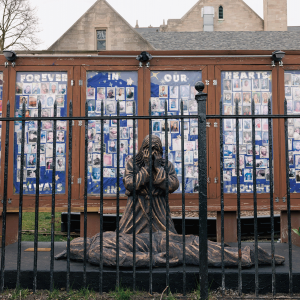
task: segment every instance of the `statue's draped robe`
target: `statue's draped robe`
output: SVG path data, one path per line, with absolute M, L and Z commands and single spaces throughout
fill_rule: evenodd
M 136 218 L 135 222 L 136 226 L 136 234 L 145 233 L 149 233 L 150 229 L 150 219 L 149 174 L 145 166 L 140 166 L 136 165 L 136 205 L 135 214 Z M 151 195 L 152 193 L 152 226 L 153 232 L 160 231 L 166 231 L 166 203 L 165 199 L 166 191 L 166 174 L 164 166 L 160 166 L 158 173 L 153 170 L 153 181 Z M 132 234 L 133 230 L 133 159 L 131 158 L 127 163 L 123 180 L 126 190 L 126 194 L 128 197 L 127 204 L 123 215 L 120 221 L 120 233 Z M 178 189 L 179 183 L 173 164 L 169 161 L 168 166 L 168 192 L 171 193 Z M 169 212 L 169 232 L 177 234 Z

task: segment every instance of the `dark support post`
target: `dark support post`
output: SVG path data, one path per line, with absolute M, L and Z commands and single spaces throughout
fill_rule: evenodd
M 199 258 L 199 271 L 200 291 L 201 299 L 208 299 L 208 270 L 207 247 L 207 165 L 206 142 L 206 106 L 207 94 L 203 92 L 204 86 L 203 82 L 197 82 L 195 87 L 198 92 L 195 98 L 198 103 L 198 168 L 199 190 Z

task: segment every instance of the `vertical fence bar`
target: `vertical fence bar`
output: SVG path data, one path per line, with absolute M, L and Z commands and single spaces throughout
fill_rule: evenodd
M 56 163 L 56 144 L 57 126 L 57 122 L 55 119 L 53 122 L 53 149 L 52 170 L 52 198 L 51 219 L 51 248 L 50 269 L 50 291 L 53 291 L 54 285 L 54 280 L 53 276 L 54 272 L 54 243 L 55 233 L 54 235 L 55 227 L 55 189 L 56 185 L 55 183 Z M 54 105 L 54 117 L 57 117 L 57 103 L 55 100 Z
M 87 181 L 88 161 L 87 157 L 88 155 L 88 123 L 89 119 L 85 119 L 85 153 L 84 151 L 85 156 L 84 161 L 85 159 L 84 179 L 84 259 L 83 264 L 84 262 L 83 269 L 83 282 L 85 289 L 86 287 L 86 282 L 87 284 L 86 277 L 86 273 L 87 245 Z M 85 107 L 85 117 L 87 118 L 88 116 L 88 103 L 86 100 Z
M 34 243 L 34 274 L 33 287 L 33 291 L 35 294 L 37 287 L 37 258 L 38 254 L 37 250 L 38 246 L 38 227 L 39 207 L 39 189 L 40 169 L 40 147 L 41 127 L 41 119 L 37 121 L 38 124 L 37 129 L 37 147 L 36 168 L 36 187 L 35 208 L 35 222 Z M 42 102 L 38 101 L 38 117 L 41 117 L 41 103 Z
M 199 270 L 200 292 L 202 299 L 208 299 L 208 279 L 207 236 L 207 166 L 206 143 L 206 104 L 207 94 L 203 93 L 204 85 L 202 82 L 197 82 L 195 87 L 198 92 L 195 98 L 198 103 L 198 169 L 199 191 Z
M 252 118 L 252 145 L 253 165 L 253 195 L 254 215 L 254 228 L 255 248 L 255 294 L 257 298 L 258 296 L 259 291 L 258 270 L 258 238 L 257 217 L 257 191 L 256 168 L 256 161 L 255 140 L 255 120 L 257 119 Z M 253 99 L 252 97 L 251 104 L 251 110 L 252 108 L 251 115 L 254 116 L 255 114 L 255 104 Z
M 153 162 L 152 155 L 152 133 L 151 104 L 151 98 L 149 101 L 149 178 L 149 204 L 150 202 L 149 209 L 149 228 L 150 248 L 149 273 L 149 292 L 152 296 L 153 291 L 152 286 L 152 278 L 153 276 L 152 271 L 153 259 L 152 242 L 153 244 L 152 237 L 152 219 L 153 199 L 152 194 L 153 182 L 152 173 L 153 175 L 152 168 L 152 160 Z
M 166 286 L 169 286 L 169 216 L 169 197 L 168 189 L 169 191 L 168 174 L 168 130 L 171 130 L 168 125 L 168 120 L 169 119 L 165 118 L 165 168 L 166 177 L 165 186 L 165 192 L 166 212 Z M 169 115 L 168 114 L 168 111 L 167 100 L 165 100 L 165 116 Z M 169 290 L 166 292 L 169 293 Z
M 185 174 L 184 169 L 185 171 L 184 165 L 185 167 L 184 156 L 184 126 L 181 126 L 181 156 L 182 184 L 182 230 L 183 250 L 183 294 L 185 297 L 186 293 L 186 252 L 185 245 L 186 241 L 185 232 Z M 185 115 L 184 114 L 183 107 L 183 102 L 181 98 L 180 104 L 181 112 L 181 116 Z M 182 123 L 184 119 L 182 117 Z
M 18 244 L 17 265 L 17 275 L 16 288 L 18 289 L 20 286 L 20 278 L 21 258 L 21 249 L 22 229 L 22 217 L 23 197 L 23 184 L 24 164 L 24 150 L 25 130 L 25 111 L 26 107 L 25 106 L 25 102 L 23 102 L 22 105 L 22 123 L 21 144 L 21 151 L 20 172 L 20 184 L 19 203 L 19 207 L 18 238 Z
M 120 203 L 119 198 L 119 185 L 120 187 L 119 178 L 119 171 L 120 165 L 119 167 L 120 148 L 119 150 L 120 144 L 120 121 L 121 120 L 117 119 L 117 190 L 116 194 L 117 198 L 117 207 L 116 226 L 116 263 L 117 267 L 116 274 L 116 287 L 119 288 L 120 279 L 119 278 L 119 214 L 120 216 L 119 207 Z M 118 100 L 117 102 L 117 116 L 121 115 L 120 114 L 120 104 Z
M 287 197 L 287 207 L 288 227 L 288 232 L 289 262 L 289 290 L 291 297 L 293 294 L 293 284 L 292 263 L 292 251 L 291 230 L 291 220 L 290 199 L 290 188 L 289 171 L 288 150 L 288 119 L 286 118 L 284 119 L 285 135 L 285 149 L 286 169 L 286 177 Z M 287 102 L 285 98 L 284 103 L 284 115 L 287 116 Z
M 223 169 L 223 163 L 224 159 L 223 146 L 223 120 L 222 116 L 223 112 L 223 104 L 222 99 L 221 97 L 219 106 L 220 112 L 220 117 L 221 115 L 220 122 L 220 195 L 221 215 L 221 257 L 222 277 L 222 294 L 224 297 L 225 289 L 225 279 L 224 258 L 224 190 Z
M 242 255 L 241 248 L 241 220 L 240 216 L 241 212 L 240 205 L 240 172 L 239 167 L 240 169 L 239 158 L 239 120 L 240 119 L 236 118 L 236 166 L 237 184 L 237 203 L 238 217 L 237 221 L 238 233 L 238 293 L 240 297 L 242 294 L 242 282 L 241 267 L 242 269 L 241 262 Z M 237 118 L 238 115 L 238 100 L 236 100 L 236 110 L 235 112 Z
M 4 288 L 5 265 L 5 252 L 6 230 L 6 223 L 7 201 L 7 192 L 8 170 L 8 162 L 9 140 L 9 128 L 10 122 L 6 120 L 6 126 L 5 147 L 5 157 L 4 178 L 4 183 L 3 198 L 3 202 L 2 223 L 2 236 L 1 267 L 1 292 L 3 292 Z M 7 106 L 7 111 L 6 116 L 9 117 L 10 115 L 10 103 L 8 99 Z M 24 184 L 21 181 L 21 176 L 20 178 L 20 186 Z M 23 159 L 23 157 L 21 157 L 21 162 Z
M 104 136 L 104 120 L 102 119 L 104 115 L 104 104 L 102 100 L 101 103 L 101 151 L 101 155 L 100 182 L 100 242 L 99 240 L 100 246 L 100 252 L 99 277 L 99 292 L 102 296 L 103 290 L 103 168 L 104 164 L 103 163 L 104 143 L 103 144 Z
M 71 205 L 72 185 L 72 121 L 70 118 L 69 123 L 69 134 L 68 141 L 69 145 L 68 162 L 68 226 L 67 231 L 68 229 L 67 236 L 67 272 L 66 289 L 68 293 L 70 289 L 70 241 L 71 221 Z M 72 100 L 70 100 L 69 107 L 69 117 L 73 117 L 73 107 Z
M 271 245 L 272 267 L 272 290 L 273 298 L 276 294 L 276 286 L 275 288 L 276 279 L 275 274 L 276 276 L 275 265 L 275 256 L 274 235 L 274 213 L 273 192 L 273 187 L 274 189 L 273 182 L 273 137 L 272 132 L 273 134 L 272 125 L 272 118 L 270 117 L 272 113 L 271 102 L 269 97 L 268 102 L 268 113 L 269 117 L 268 119 L 268 123 L 269 155 L 269 164 L 270 186 L 270 205 L 271 227 Z
M 135 225 L 136 219 L 136 169 L 136 121 L 137 120 L 133 119 L 133 291 L 137 290 L 136 289 L 136 223 Z M 136 103 L 137 102 L 133 101 L 133 116 L 136 116 Z

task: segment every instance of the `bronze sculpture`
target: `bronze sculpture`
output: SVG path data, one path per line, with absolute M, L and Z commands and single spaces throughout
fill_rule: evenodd
M 149 217 L 149 193 L 150 167 L 152 167 L 153 183 L 152 194 L 153 198 L 152 240 L 153 266 L 166 266 L 166 216 L 167 209 L 165 201 L 165 180 L 169 180 L 169 193 L 174 192 L 179 186 L 179 182 L 173 164 L 168 161 L 168 178 L 165 172 L 165 162 L 163 158 L 163 150 L 161 142 L 157 136 L 152 135 L 151 152 L 149 136 L 146 136 L 136 157 L 136 206 L 135 210 L 136 214 L 136 267 L 145 267 L 149 266 L 150 256 L 149 227 L 150 222 Z M 128 199 L 125 211 L 120 221 L 119 250 L 120 266 L 127 267 L 133 266 L 133 238 L 132 234 L 133 224 L 133 157 L 127 163 L 123 180 Z M 169 260 L 170 266 L 180 265 L 183 261 L 182 252 L 183 245 L 182 236 L 177 234 L 171 217 L 169 217 Z M 116 266 L 116 232 L 103 232 L 103 262 L 104 266 Z M 186 264 L 195 265 L 199 265 L 199 236 L 186 235 Z M 92 264 L 99 265 L 100 261 L 100 233 L 91 238 L 87 238 L 87 260 Z M 221 267 L 221 244 L 208 241 L 208 266 L 215 267 Z M 70 254 L 71 259 L 79 261 L 83 261 L 84 238 L 78 238 L 71 241 Z M 224 265 L 227 267 L 233 267 L 238 265 L 238 248 L 225 246 L 224 251 Z M 241 248 L 242 254 L 242 267 L 248 267 L 254 266 L 254 251 L 248 246 Z M 271 264 L 272 259 L 270 254 L 258 246 L 258 260 L 259 264 Z M 284 261 L 284 257 L 275 255 L 275 260 L 276 264 L 282 264 Z M 66 258 L 67 252 L 65 251 L 57 255 L 56 259 Z M 152 155 L 152 166 L 150 166 L 150 155 Z

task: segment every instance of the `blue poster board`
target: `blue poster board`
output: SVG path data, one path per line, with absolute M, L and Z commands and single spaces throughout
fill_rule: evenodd
M 36 165 L 37 159 L 36 155 L 37 151 L 37 121 L 31 121 L 30 118 L 38 116 L 38 102 L 41 102 L 42 112 L 42 117 L 53 116 L 54 101 L 57 101 L 57 116 L 63 117 L 67 116 L 67 72 L 17 72 L 15 96 L 15 116 L 22 117 L 22 102 L 26 103 L 25 117 L 29 120 L 25 122 L 24 161 L 23 184 L 23 194 L 35 194 L 36 184 Z M 53 135 L 53 121 L 42 121 L 41 135 L 40 168 L 40 184 L 39 188 L 40 194 L 52 194 L 52 174 L 53 164 L 56 163 L 56 194 L 65 194 L 66 182 L 66 140 L 67 124 L 65 120 L 57 121 L 57 134 L 55 138 Z M 22 122 L 15 122 L 14 143 L 14 171 L 13 182 L 15 195 L 20 192 L 21 141 Z M 53 161 L 53 139 L 56 138 L 56 162 Z
M 184 115 L 197 115 L 197 103 L 194 98 L 197 92 L 194 87 L 197 81 L 202 81 L 202 71 L 151 71 L 151 105 L 152 115 L 156 116 L 165 115 L 165 101 L 167 101 L 168 115 L 177 115 L 181 114 L 180 107 L 181 99 L 183 102 Z M 182 171 L 181 160 L 181 130 L 182 122 L 178 119 L 168 120 L 168 158 L 174 165 L 180 184 L 180 186 L 175 193 L 180 193 L 182 190 L 182 172 L 185 171 L 185 193 L 191 193 L 198 192 L 198 119 L 185 119 L 183 124 L 184 126 L 184 149 L 185 169 Z M 152 132 L 160 138 L 165 150 L 165 138 L 164 134 L 165 120 L 152 120 Z
M 236 72 L 224 71 L 221 75 L 222 82 L 221 86 L 223 106 L 223 115 L 230 115 L 235 114 L 235 104 L 238 99 L 238 114 L 247 116 L 251 114 L 251 101 L 253 98 L 255 105 L 255 114 L 259 114 L 268 115 L 268 99 L 272 99 L 272 86 L 271 71 L 248 71 Z M 269 158 L 268 123 L 268 119 L 255 119 L 255 143 L 256 163 L 257 193 L 269 193 L 270 189 Z M 240 189 L 241 193 L 253 193 L 253 187 L 252 124 L 252 120 L 244 118 L 239 120 L 239 158 L 240 168 L 239 172 L 240 176 Z M 234 119 L 225 119 L 223 123 L 224 158 L 223 165 L 224 193 L 237 193 L 236 147 L 236 124 Z

